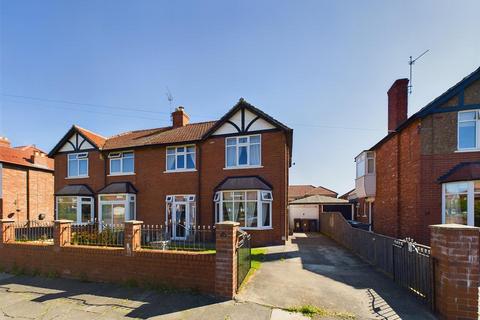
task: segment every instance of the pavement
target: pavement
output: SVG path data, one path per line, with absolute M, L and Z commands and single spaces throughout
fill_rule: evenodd
M 436 319 L 420 301 L 404 289 L 401 288 L 390 279 L 332 240 L 320 234 L 305 234 L 299 233 L 294 235 L 286 246 L 269 247 L 265 262 L 244 287 L 237 297 L 238 301 L 246 301 L 281 308 L 296 306 L 312 305 L 323 308 L 328 311 L 355 315 L 356 319 L 423 319 Z
M 407 292 L 399 288 L 390 280 L 326 237 L 316 234 L 296 234 L 286 246 L 269 247 L 266 260 L 245 285 L 235 300 L 223 301 L 211 296 L 181 292 L 159 292 L 110 284 L 85 282 L 56 278 L 22 276 L 0 273 L 0 319 L 151 319 L 266 320 L 305 320 L 309 318 L 297 313 L 285 312 L 284 308 L 309 304 L 320 307 L 330 312 L 341 312 L 355 315 L 355 319 L 435 319 L 428 310 Z M 332 314 L 324 317 L 317 316 L 313 319 L 346 319 Z

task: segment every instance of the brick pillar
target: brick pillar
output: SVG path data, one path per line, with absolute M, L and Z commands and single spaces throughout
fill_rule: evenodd
M 431 256 L 436 260 L 435 269 L 435 302 L 437 311 L 441 319 L 454 319 L 456 320 L 479 319 L 478 310 L 478 297 L 480 281 L 479 249 L 480 233 L 480 228 L 454 224 L 446 224 L 442 225 L 434 225 L 430 226 L 431 236 Z
M 11 219 L 0 219 L 0 233 L 1 231 L 0 238 L 0 245 L 2 245 L 6 243 L 11 243 L 15 241 L 15 232 L 14 223 L 15 221 Z
M 55 250 L 57 251 L 62 247 L 70 245 L 71 241 L 71 227 L 72 221 L 70 220 L 55 220 L 54 223 L 54 232 L 53 237 Z
M 134 255 L 134 252 L 141 248 L 141 226 L 143 223 L 143 221 L 138 221 L 132 220 L 130 221 L 125 221 L 125 242 L 124 240 L 125 255 L 130 256 Z
M 218 296 L 230 299 L 234 297 L 236 293 L 237 281 L 237 271 L 236 250 L 237 234 L 239 223 L 235 222 L 224 222 L 216 224 L 216 261 L 215 284 L 215 294 Z

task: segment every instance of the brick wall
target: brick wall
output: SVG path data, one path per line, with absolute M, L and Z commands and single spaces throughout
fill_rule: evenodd
M 479 301 L 478 297 L 480 281 L 480 250 L 479 246 L 480 236 L 480 228 L 457 225 L 435 225 L 430 227 L 431 235 L 431 255 L 435 260 L 435 298 L 436 308 L 441 319 L 458 320 L 478 319 L 479 315 L 478 311 Z
M 2 171 L 2 181 L 3 203 L 2 218 L 7 218 L 14 219 L 18 221 L 34 220 L 38 219 L 38 215 L 42 213 L 46 215 L 45 220 L 52 221 L 54 217 L 53 215 L 54 209 L 54 200 L 53 195 L 54 177 L 52 172 L 39 170 L 18 166 L 4 164 Z
M 214 190 L 225 178 L 233 176 L 260 176 L 273 186 L 272 230 L 253 230 L 248 232 L 252 234 L 252 245 L 284 244 L 283 237 L 288 235 L 288 228 L 286 211 L 288 186 L 288 151 L 285 134 L 280 131 L 270 131 L 262 133 L 262 168 L 250 169 L 224 170 L 225 164 L 225 137 L 214 137 L 196 145 L 196 163 L 197 171 L 187 172 L 166 173 L 166 146 L 144 147 L 135 149 L 135 174 L 122 176 L 108 176 L 109 171 L 107 153 L 103 155 L 96 151 L 89 151 L 89 178 L 81 179 L 64 179 L 67 175 L 67 167 L 66 154 L 56 154 L 55 159 L 55 190 L 59 190 L 66 185 L 77 184 L 88 184 L 95 193 L 110 182 L 131 182 L 138 190 L 136 203 L 137 207 L 137 219 L 141 220 L 148 224 L 163 224 L 165 220 L 166 203 L 165 199 L 167 195 L 184 194 L 195 194 L 197 198 L 197 225 L 214 225 Z M 95 215 L 98 216 L 98 206 L 95 204 Z
M 54 234 L 54 244 L 43 244 L 32 242 L 14 242 L 13 220 L 7 221 L 1 220 L 0 225 L 0 266 L 8 270 L 16 269 L 31 273 L 49 275 L 54 274 L 58 276 L 68 278 L 87 279 L 91 281 L 122 283 L 135 283 L 142 286 L 163 286 L 195 290 L 228 298 L 233 298 L 236 290 L 236 256 L 235 252 L 237 228 L 236 224 L 217 224 L 218 233 L 217 237 L 216 253 L 210 253 L 179 251 L 146 250 L 139 247 L 140 232 L 135 232 L 142 222 L 136 221 L 128 222 L 125 230 L 126 248 L 84 246 L 70 245 L 70 222 L 62 220 L 55 221 Z

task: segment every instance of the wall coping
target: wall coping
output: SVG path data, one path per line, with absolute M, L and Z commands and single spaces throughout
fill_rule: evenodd
M 478 227 L 471 226 L 459 224 L 438 224 L 436 225 L 430 225 L 429 228 L 434 229 L 442 229 L 461 230 L 469 230 L 473 231 L 474 230 L 479 230 L 480 232 L 480 228 Z
M 216 225 L 221 226 L 239 226 L 240 224 L 240 223 L 232 221 L 225 221 L 217 223 L 216 224 Z
M 143 221 L 135 220 L 130 220 L 123 222 L 126 224 L 140 225 L 143 224 Z
M 5 223 L 3 222 L 8 222 L 13 223 L 16 221 L 13 219 L 0 219 L 0 222 Z
M 54 223 L 73 223 L 73 221 L 71 220 L 61 219 L 63 220 L 54 220 Z

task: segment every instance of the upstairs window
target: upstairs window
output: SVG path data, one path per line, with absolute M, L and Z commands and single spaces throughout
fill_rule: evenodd
M 356 159 L 356 177 L 358 178 L 366 175 L 367 174 L 374 174 L 375 172 L 375 159 L 374 152 L 363 152 L 363 153 L 359 155 Z
M 88 175 L 88 153 L 77 153 L 75 154 L 68 154 L 68 156 L 67 173 L 69 178 L 82 177 L 87 177 Z
M 356 174 L 357 178 L 365 175 L 365 154 L 361 154 L 356 160 Z
M 168 147 L 166 151 L 167 155 L 167 159 L 166 164 L 167 166 L 166 171 L 190 171 L 195 170 L 195 145 L 190 145 L 188 146 Z
M 478 111 L 463 111 L 458 113 L 458 150 L 462 150 L 475 149 L 479 148 L 478 141 L 478 133 L 479 127 L 478 122 L 480 121 Z
M 226 139 L 226 168 L 236 167 L 261 166 L 261 135 L 252 135 L 252 136 L 230 137 Z
M 110 175 L 133 174 L 134 172 L 134 153 L 130 151 L 128 152 L 113 152 L 109 154 L 110 162 Z

